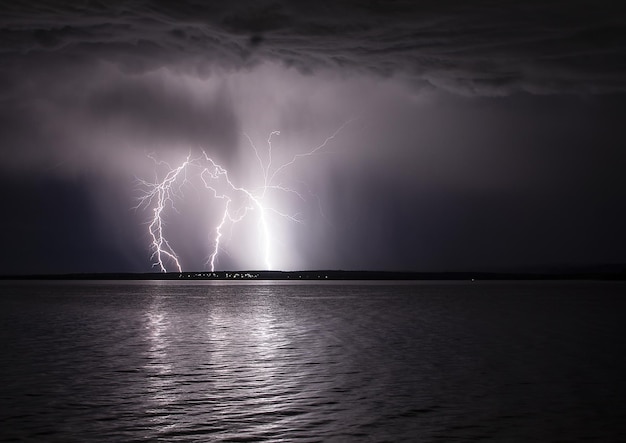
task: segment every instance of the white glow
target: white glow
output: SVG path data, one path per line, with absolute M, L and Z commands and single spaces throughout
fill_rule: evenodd
M 254 262 L 239 259 L 236 266 L 270 270 L 278 263 L 286 269 L 284 257 L 280 257 L 274 245 L 280 230 L 272 228 L 278 219 L 287 220 L 294 223 L 302 223 L 299 213 L 291 208 L 289 202 L 294 198 L 305 202 L 305 197 L 294 187 L 289 187 L 280 180 L 284 173 L 300 160 L 314 155 L 325 148 L 352 120 L 348 120 L 338 127 L 333 133 L 312 149 L 287 155 L 285 160 L 277 162 L 273 150 L 273 138 L 280 135 L 280 131 L 272 131 L 267 138 L 265 152 L 261 153 L 250 137 L 245 135 L 261 170 L 262 180 L 253 187 L 243 187 L 230 177 L 229 171 L 205 152 L 192 159 L 190 154 L 175 168 L 165 162 L 155 160 L 157 166 L 166 169 L 165 177 L 152 182 L 140 179 L 145 192 L 137 206 L 153 209 L 148 229 L 151 241 L 153 265 L 166 273 L 169 265 L 179 272 L 183 269 L 181 260 L 169 240 L 165 230 L 172 211 L 184 217 L 177 209 L 176 200 L 183 200 L 188 188 L 192 188 L 202 196 L 198 204 L 207 204 L 205 199 L 222 201 L 221 216 L 215 225 L 207 228 L 211 243 L 210 254 L 205 266 L 212 272 L 220 267 L 220 256 L 222 251 L 230 249 L 228 243 L 236 243 L 235 250 L 244 246 L 244 254 L 263 258 Z M 245 236 L 232 238 L 234 225 L 242 224 L 249 219 L 255 220 L 256 226 L 255 233 L 256 241 L 250 241 Z M 230 228 L 232 234 L 225 239 L 225 231 Z M 249 251 L 252 243 L 255 251 Z

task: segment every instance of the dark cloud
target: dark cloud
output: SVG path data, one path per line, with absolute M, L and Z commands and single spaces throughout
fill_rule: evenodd
M 482 1 L 463 2 L 457 1 L 420 2 L 392 1 L 283 2 L 266 0 L 226 2 L 118 2 L 116 6 L 93 2 L 76 5 L 70 2 L 47 2 L 11 3 L 2 7 L 0 55 L 6 60 L 22 65 L 52 59 L 79 60 L 102 59 L 115 62 L 132 71 L 141 71 L 174 64 L 199 73 L 209 73 L 216 67 L 239 68 L 267 60 L 278 61 L 306 72 L 327 68 L 403 76 L 419 87 L 429 86 L 466 95 L 504 95 L 520 91 L 537 94 L 566 93 L 606 93 L 625 90 L 626 66 L 623 55 L 626 44 L 626 18 L 618 1 L 528 1 L 521 3 Z
M 146 221 L 152 210 L 133 209 L 141 192 L 138 179 L 153 180 L 166 174 L 165 160 L 178 165 L 185 156 L 205 150 L 229 170 L 231 179 L 240 186 L 257 187 L 262 173 L 247 136 L 266 155 L 268 133 L 282 131 L 273 141 L 272 158 L 276 165 L 318 145 L 348 121 L 343 131 L 316 156 L 300 160 L 281 175 L 280 183 L 298 190 L 305 198 L 277 199 L 306 222 L 274 224 L 276 254 L 284 268 L 316 267 L 439 270 L 626 261 L 619 247 L 623 242 L 626 142 L 623 124 L 626 114 L 626 17 L 617 2 L 545 1 L 506 2 L 484 1 L 309 1 L 163 2 L 146 0 L 122 2 L 3 2 L 0 17 L 0 190 L 4 201 L 0 243 L 15 253 L 0 260 L 4 272 L 53 272 L 150 269 Z M 169 236 L 188 269 L 204 269 L 210 245 L 207 229 L 221 213 L 208 203 L 196 178 L 168 221 Z M 258 266 L 254 221 L 247 229 L 233 229 L 222 267 Z
M 166 73 L 127 75 L 110 65 L 92 67 L 47 69 L 43 72 L 25 73 L 3 100 L 0 112 L 0 124 L 3 128 L 0 137 L 2 167 L 11 169 L 16 166 L 49 169 L 58 166 L 61 170 L 87 167 L 106 168 L 106 163 L 111 163 L 109 168 L 119 168 L 128 163 L 134 152 L 138 156 L 183 146 L 179 150 L 188 151 L 190 146 L 218 146 L 226 158 L 237 142 L 241 131 L 227 89 L 199 92 L 184 83 L 176 82 Z

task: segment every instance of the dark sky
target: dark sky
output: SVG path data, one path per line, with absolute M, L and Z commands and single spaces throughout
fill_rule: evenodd
M 233 184 L 257 195 L 264 179 L 260 164 L 269 159 L 267 139 L 273 130 L 271 158 L 275 167 L 317 147 L 342 128 L 323 148 L 283 169 L 274 183 L 292 191 L 272 190 L 262 204 L 267 210 L 267 239 L 262 232 L 258 207 L 241 223 L 224 228 L 216 269 L 264 268 L 263 254 L 270 254 L 272 267 L 281 269 L 488 270 L 626 263 L 626 17 L 618 1 L 348 1 L 180 1 L 176 3 L 138 0 L 125 2 L 83 1 L 0 2 L 0 246 L 0 274 L 25 273 L 151 271 L 153 262 L 149 225 L 155 201 L 136 208 L 148 182 L 163 180 L 170 167 L 205 153 L 226 169 Z M 189 168 L 186 182 L 177 183 L 171 205 L 163 212 L 164 235 L 185 270 L 206 269 L 225 204 L 201 183 L 198 168 Z M 300 224 L 279 217 L 277 212 L 296 217 Z

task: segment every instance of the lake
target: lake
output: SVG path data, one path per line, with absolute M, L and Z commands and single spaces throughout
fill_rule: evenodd
M 278 282 L 26 282 L 0 282 L 0 441 L 218 441 L 498 441 L 626 441 L 626 284 L 615 282 L 332 282 L 289 284 Z

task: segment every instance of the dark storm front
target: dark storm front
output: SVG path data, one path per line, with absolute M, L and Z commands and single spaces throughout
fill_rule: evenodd
M 621 375 L 626 373 L 623 283 L 409 283 L 235 284 L 191 282 L 2 283 L 0 287 L 0 330 L 2 341 L 0 438 L 5 441 L 124 441 L 160 439 L 164 441 L 362 441 L 436 441 L 490 439 L 494 441 L 619 440 L 626 438 L 626 387 Z

